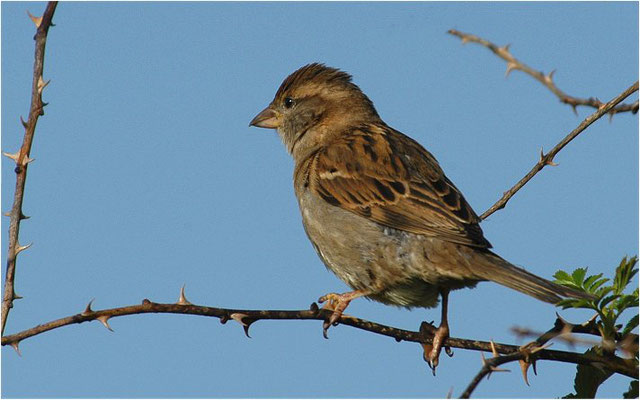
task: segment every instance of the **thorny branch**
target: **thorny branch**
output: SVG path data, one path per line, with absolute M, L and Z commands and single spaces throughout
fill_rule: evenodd
M 593 97 L 587 99 L 574 97 L 567 94 L 558 88 L 553 81 L 553 77 L 555 70 L 547 74 L 536 70 L 523 63 L 517 59 L 509 52 L 509 44 L 501 47 L 491 42 L 477 36 L 452 29 L 447 33 L 460 38 L 463 44 L 470 42 L 479 44 L 489 49 L 497 56 L 507 62 L 506 76 L 513 70 L 520 70 L 531 76 L 541 83 L 560 99 L 561 102 L 570 105 L 576 114 L 576 106 L 586 106 L 598 109 L 605 105 L 601 101 Z M 638 113 L 639 103 L 637 99 L 633 104 L 623 104 L 613 108 L 608 111 L 611 117 L 617 113 L 626 112 L 630 112 L 634 114 Z
M 483 220 L 498 210 L 502 209 L 512 197 L 540 171 L 547 165 L 555 166 L 558 165 L 553 162 L 554 156 L 589 126 L 608 112 L 630 95 L 638 90 L 638 80 L 633 85 L 607 103 L 602 105 L 599 109 L 585 119 L 571 132 L 546 154 L 541 151 L 539 160 L 527 174 L 510 189 L 504 193 L 500 199 L 479 217 Z
M 247 336 L 250 325 L 259 320 L 313 320 L 326 321 L 331 317 L 332 311 L 318 308 L 317 304 L 313 303 L 309 310 L 247 310 L 220 308 L 195 305 L 187 301 L 182 290 L 178 303 L 173 304 L 157 303 L 144 299 L 142 304 L 94 311 L 90 303 L 82 313 L 77 314 L 42 324 L 18 333 L 2 337 L 1 342 L 2 346 L 9 345 L 18 351 L 20 341 L 63 326 L 97 320 L 110 330 L 109 319 L 120 316 L 150 313 L 161 313 L 195 315 L 219 318 L 223 324 L 230 320 L 234 320 L 242 325 Z M 556 350 L 541 350 L 532 355 L 521 350 L 519 346 L 457 338 L 447 338 L 446 345 L 453 348 L 481 351 L 491 351 L 509 355 L 522 354 L 522 358 L 531 357 L 537 360 L 548 360 L 579 364 L 591 365 L 595 363 L 614 372 L 638 379 L 638 371 L 630 361 L 614 356 L 608 358 Z M 430 344 L 433 338 L 418 331 L 410 331 L 384 325 L 350 316 L 343 315 L 338 323 L 392 338 L 399 342 L 404 341 Z
M 18 298 L 14 289 L 16 260 L 18 254 L 31 245 L 21 246 L 19 242 L 19 230 L 21 220 L 28 218 L 23 214 L 22 208 L 28 165 L 33 160 L 29 157 L 31 149 L 36 126 L 39 116 L 44 115 L 44 108 L 47 104 L 42 102 L 42 93 L 44 88 L 50 81 L 43 81 L 43 72 L 45 48 L 49 28 L 52 24 L 52 20 L 58 1 L 53 1 L 48 4 L 42 17 L 38 18 L 29 15 L 38 28 L 35 35 L 35 56 L 30 109 L 27 122 L 21 120 L 25 130 L 23 141 L 20 149 L 15 153 L 2 153 L 15 161 L 16 185 L 12 209 L 8 214 L 10 218 L 9 235 L 9 241 L 3 299 L 1 309 L 1 333 L 4 334 L 7 318 L 10 310 L 13 306 L 13 301 Z

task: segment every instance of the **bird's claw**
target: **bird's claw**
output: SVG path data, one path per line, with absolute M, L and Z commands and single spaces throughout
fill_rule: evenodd
M 327 331 L 332 326 L 337 326 L 344 312 L 351 300 L 350 293 L 340 294 L 334 293 L 330 293 L 319 298 L 318 302 L 322 304 L 323 303 L 322 309 L 333 311 L 329 319 L 325 320 L 323 324 L 323 336 L 328 339 Z
M 430 333 L 433 335 L 432 344 L 422 344 L 424 350 L 423 357 L 425 361 L 429 366 L 434 376 L 435 376 L 437 366 L 439 365 L 439 357 L 442 350 L 444 347 L 445 352 L 449 357 L 453 357 L 453 352 L 449 346 L 445 346 L 444 343 L 449 336 L 449 330 L 448 326 L 439 326 L 438 328 L 434 328 L 432 324 L 423 323 L 420 330 L 424 333 Z
M 448 355 L 446 356 L 453 357 L 454 353 L 450 346 L 445 346 L 444 349 L 445 349 L 445 353 Z

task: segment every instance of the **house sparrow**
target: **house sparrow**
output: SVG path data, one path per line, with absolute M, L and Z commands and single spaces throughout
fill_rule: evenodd
M 275 129 L 295 161 L 294 186 L 305 230 L 317 253 L 327 267 L 355 291 L 341 294 L 331 293 L 319 298 L 333 313 L 324 326 L 324 330 L 338 321 L 351 300 L 362 296 L 387 304 L 406 307 L 436 307 L 439 294 L 442 299 L 441 324 L 434 332 L 433 344 L 425 350 L 425 359 L 435 372 L 440 352 L 448 337 L 447 304 L 449 290 L 475 286 L 478 281 L 492 281 L 550 303 L 557 303 L 563 297 L 586 297 L 583 293 L 555 284 L 517 267 L 490 251 L 491 245 L 484 237 L 479 225 L 480 219 L 451 181 L 446 177 L 435 158 L 417 142 L 386 124 L 379 116 L 371 100 L 353 83 L 348 73 L 316 63 L 301 67 L 284 80 L 271 103 L 250 122 L 252 126 Z

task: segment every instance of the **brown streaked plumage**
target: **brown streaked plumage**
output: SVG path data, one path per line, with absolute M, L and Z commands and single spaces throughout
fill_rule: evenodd
M 490 251 L 491 245 L 483 236 L 479 218 L 453 183 L 447 178 L 434 157 L 417 142 L 385 124 L 366 95 L 354 84 L 347 73 L 319 64 L 310 64 L 297 70 L 284 80 L 270 105 L 250 122 L 254 126 L 276 129 L 295 161 L 294 184 L 306 233 L 324 264 L 355 291 L 342 294 L 332 293 L 322 297 L 334 311 L 325 328 L 338 321 L 351 300 L 363 296 L 388 304 L 409 307 L 435 307 L 439 293 L 443 298 L 441 324 L 435 331 L 433 346 L 425 349 L 425 358 L 435 371 L 442 346 L 449 334 L 447 319 L 447 299 L 450 290 L 473 286 L 480 281 L 493 281 L 547 302 L 556 303 L 563 297 L 585 297 L 583 293 L 549 282 L 513 265 Z

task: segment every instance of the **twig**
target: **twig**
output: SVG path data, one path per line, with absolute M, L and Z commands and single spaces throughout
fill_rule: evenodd
M 576 106 L 586 106 L 598 109 L 603 106 L 602 102 L 596 98 L 592 97 L 587 99 L 574 97 L 567 94 L 558 88 L 553 81 L 553 77 L 555 70 L 547 74 L 536 70 L 521 62 L 512 55 L 509 50 L 509 45 L 500 47 L 491 42 L 477 36 L 452 29 L 446 33 L 459 37 L 464 45 L 467 42 L 477 43 L 489 49 L 497 56 L 507 62 L 506 76 L 513 70 L 520 70 L 531 76 L 541 83 L 560 99 L 561 102 L 570 105 L 577 115 Z M 639 103 L 637 100 L 631 104 L 623 104 L 612 109 L 609 112 L 612 117 L 615 113 L 630 112 L 634 114 L 638 112 Z
M 465 399 L 469 399 L 472 393 L 477 387 L 484 377 L 495 371 L 497 367 L 503 364 L 514 361 L 522 359 L 523 355 L 519 353 L 509 354 L 510 355 L 499 356 L 487 359 L 483 359 L 483 365 L 481 369 L 469 384 L 465 390 L 460 396 L 460 398 Z
M 631 333 L 624 336 L 618 331 L 615 335 L 615 342 L 611 341 L 598 341 L 583 339 L 574 336 L 575 333 L 592 335 L 600 337 L 602 336 L 595 322 L 598 314 L 584 323 L 576 325 L 568 322 L 558 316 L 555 322 L 554 327 L 543 333 L 537 332 L 527 328 L 515 327 L 511 329 L 513 333 L 520 337 L 537 337 L 533 344 L 538 346 L 542 346 L 550 340 L 555 338 L 563 341 L 570 346 L 574 346 L 578 344 L 586 345 L 590 347 L 598 345 L 611 350 L 618 348 L 625 350 L 632 354 L 637 351 L 639 338 L 637 334 Z
M 111 329 L 108 322 L 110 318 L 128 315 L 151 313 L 162 313 L 196 315 L 219 318 L 222 324 L 232 319 L 241 324 L 247 336 L 252 323 L 259 320 L 328 320 L 332 314 L 330 310 L 320 309 L 314 302 L 309 310 L 241 310 L 193 305 L 181 294 L 179 302 L 174 304 L 156 303 L 144 299 L 142 304 L 95 311 L 91 309 L 91 303 L 80 313 L 39 325 L 18 333 L 2 337 L 1 342 L 2 346 L 9 345 L 17 350 L 19 343 L 23 340 L 60 327 L 96 320 L 102 323 L 106 328 Z M 614 372 L 638 379 L 638 372 L 633 364 L 620 357 L 604 357 L 552 350 L 542 350 L 534 354 L 537 360 L 549 360 L 588 365 L 595 363 Z M 406 341 L 418 343 L 431 343 L 432 338 L 416 331 L 410 331 L 384 325 L 350 316 L 343 315 L 338 323 L 381 335 L 394 338 L 398 341 Z M 457 338 L 448 338 L 445 343 L 448 347 L 479 351 L 496 351 L 502 354 L 521 353 L 520 346 Z
M 553 162 L 554 156 L 589 126 L 634 92 L 638 91 L 638 80 L 633 85 L 604 105 L 584 120 L 571 132 L 550 151 L 545 155 L 541 149 L 540 159 L 526 175 L 510 189 L 504 193 L 502 197 L 492 206 L 479 217 L 485 219 L 496 211 L 502 209 L 513 196 L 541 170 L 548 165 L 557 165 Z
M 42 102 L 42 91 L 48 83 L 43 80 L 43 72 L 45 49 L 48 31 L 57 5 L 57 1 L 53 1 L 48 4 L 42 17 L 38 18 L 29 15 L 38 28 L 34 38 L 35 42 L 35 56 L 31 100 L 29 115 L 26 122 L 22 121 L 25 131 L 23 142 L 19 151 L 13 154 L 7 153 L 2 153 L 16 162 L 16 185 L 13 205 L 10 212 L 9 241 L 6 272 L 1 312 L 1 331 L 4 335 L 7 318 L 10 310 L 13 306 L 13 301 L 18 298 L 14 289 L 16 259 L 18 254 L 30 246 L 20 246 L 19 241 L 19 230 L 21 220 L 28 218 L 23 214 L 22 208 L 28 163 L 34 160 L 29 158 L 37 121 L 40 115 L 44 115 L 44 108 L 47 104 Z

